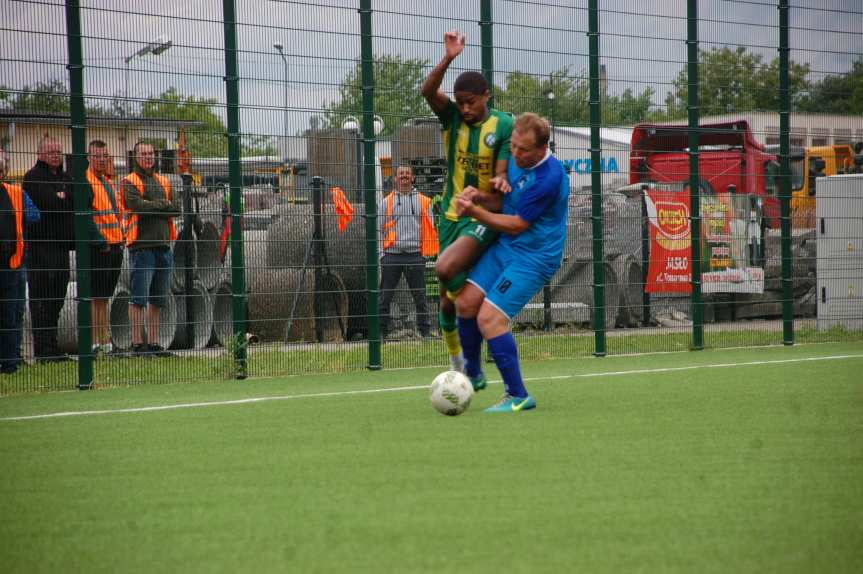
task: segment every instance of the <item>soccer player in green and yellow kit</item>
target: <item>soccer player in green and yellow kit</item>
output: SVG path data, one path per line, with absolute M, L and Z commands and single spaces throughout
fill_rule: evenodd
M 442 123 L 444 145 L 448 162 L 447 182 L 441 205 L 441 216 L 438 228 L 441 253 L 437 261 L 436 270 L 441 286 L 439 322 L 453 370 L 463 371 L 463 359 L 456 326 L 455 307 L 452 298 L 464 287 L 467 271 L 483 252 L 496 238 L 496 233 L 470 217 L 460 217 L 455 208 L 457 198 L 468 185 L 483 193 L 510 192 L 507 180 L 507 168 L 513 120 L 509 114 L 488 107 L 489 87 L 483 75 L 475 71 L 467 71 L 460 74 L 454 84 L 454 103 L 440 88 L 444 76 L 451 63 L 465 48 L 465 36 L 456 29 L 444 34 L 444 56 L 427 77 L 421 89 L 422 94 Z M 477 391 L 485 386 L 485 381 L 473 381 Z

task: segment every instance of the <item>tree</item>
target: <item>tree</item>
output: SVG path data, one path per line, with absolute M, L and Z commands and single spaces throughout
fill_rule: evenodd
M 178 93 L 175 87 L 171 87 L 157 97 L 150 97 L 142 104 L 140 117 L 192 121 L 198 124 L 186 127 L 186 147 L 193 157 L 223 157 L 227 155 L 227 130 L 222 118 L 213 111 L 218 102 L 215 98 L 197 97 Z M 264 135 L 243 135 L 242 150 L 243 155 L 273 155 L 277 153 L 270 138 Z
M 425 69 L 428 65 L 428 60 L 414 59 L 404 59 L 398 55 L 383 55 L 374 58 L 373 67 L 375 113 L 384 120 L 382 135 L 390 135 L 409 118 L 428 116 L 431 112 L 420 92 L 420 86 L 426 75 Z M 342 81 L 339 88 L 339 100 L 324 105 L 326 122 L 329 127 L 340 127 L 345 118 L 349 116 L 360 118 L 363 112 L 361 63 L 358 59 L 355 64 Z
M 648 120 L 654 115 L 651 109 L 654 92 L 653 88 L 647 87 L 637 97 L 629 87 L 619 96 L 614 95 L 602 97 L 602 123 L 606 125 L 621 126 L 631 125 Z
M 506 87 L 493 86 L 492 91 L 496 108 L 509 112 L 515 115 L 529 111 L 534 112 L 554 120 L 554 124 L 566 124 L 575 125 L 588 123 L 589 117 L 588 103 L 589 99 L 589 86 L 585 79 L 571 76 L 568 67 L 553 72 L 547 76 L 538 76 L 518 71 L 509 72 L 506 77 Z M 548 97 L 549 92 L 554 94 L 553 100 Z
M 57 114 L 66 115 L 70 114 L 69 92 L 64 82 L 57 79 L 44 82 L 38 82 L 32 86 L 26 85 L 19 90 L 14 90 L 6 86 L 0 86 L 0 100 L 7 109 L 30 113 Z M 103 117 L 120 115 L 119 100 L 115 97 L 108 108 L 98 104 L 86 103 L 86 114 Z
M 748 52 L 745 47 L 740 46 L 735 49 L 725 47 L 699 51 L 699 102 L 701 115 L 708 115 L 755 110 L 778 110 L 780 100 L 779 89 L 779 62 L 777 57 L 765 66 L 762 55 Z M 688 73 L 684 67 L 673 82 L 674 90 L 666 99 L 667 116 L 673 118 L 687 116 L 688 92 Z M 808 87 L 807 76 L 809 72 L 809 65 L 791 62 L 789 70 L 789 84 L 792 106 L 801 101 Z
M 809 93 L 800 103 L 798 110 L 806 112 L 814 112 L 858 115 L 863 114 L 863 57 L 860 57 L 852 63 L 852 68 L 847 74 L 826 76 L 820 81 L 812 83 Z

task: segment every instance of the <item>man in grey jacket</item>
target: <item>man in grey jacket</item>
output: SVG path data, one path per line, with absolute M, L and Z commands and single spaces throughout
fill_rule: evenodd
M 431 200 L 413 187 L 414 175 L 411 166 L 398 166 L 395 176 L 395 190 L 383 199 L 378 208 L 382 244 L 381 275 L 379 310 L 382 336 L 386 337 L 390 327 L 390 305 L 400 278 L 403 273 L 416 306 L 417 328 L 421 336 L 426 337 L 430 335 L 430 323 L 425 287 L 425 258 L 437 255 L 439 249 L 437 235 L 431 210 Z
M 134 356 L 161 357 L 174 355 L 157 344 L 161 309 L 167 305 L 173 262 L 171 246 L 176 237 L 173 218 L 181 214 L 179 194 L 173 193 L 168 179 L 155 172 L 155 151 L 152 145 L 139 141 L 134 148 L 134 170 L 122 180 L 123 218 L 126 245 L 129 252 L 131 292 L 129 313 L 132 330 L 132 352 Z M 145 343 L 144 332 L 145 319 L 150 342 Z

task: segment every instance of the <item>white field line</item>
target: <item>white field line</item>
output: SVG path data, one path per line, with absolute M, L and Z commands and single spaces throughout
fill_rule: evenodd
M 415 385 L 411 386 L 373 389 L 312 393 L 289 395 L 278 395 L 219 401 L 184 403 L 143 407 L 79 411 L 70 411 L 21 416 L 0 417 L 0 422 L 23 421 L 67 417 L 157 412 L 184 409 L 251 404 L 274 401 L 345 396 L 420 390 L 427 390 L 429 385 Z M 545 381 L 662 373 L 706 369 L 727 368 L 822 361 L 856 359 L 863 358 L 863 354 L 852 354 L 817 357 L 709 364 L 645 369 L 641 369 L 548 376 L 525 378 L 526 381 Z M 490 380 L 489 384 L 500 384 L 502 380 Z

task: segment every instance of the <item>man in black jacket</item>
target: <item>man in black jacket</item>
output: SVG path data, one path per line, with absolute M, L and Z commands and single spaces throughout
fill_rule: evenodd
M 46 136 L 39 144 L 37 152 L 37 163 L 24 177 L 23 188 L 42 214 L 41 221 L 28 229 L 28 270 L 29 304 L 31 314 L 35 356 L 38 361 L 67 360 L 66 356 L 60 353 L 57 343 L 57 327 L 60 313 L 63 306 L 69 280 L 69 250 L 73 247 L 74 235 L 74 212 L 71 188 L 71 179 L 63 169 L 63 158 L 60 144 L 56 139 Z

